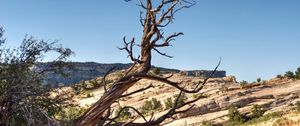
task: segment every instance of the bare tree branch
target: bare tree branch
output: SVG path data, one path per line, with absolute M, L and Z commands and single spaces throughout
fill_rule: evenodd
M 120 98 L 121 98 L 133 95 L 134 94 L 144 91 L 150 88 L 151 88 L 155 87 L 151 84 L 147 86 L 147 87 L 139 89 L 135 91 L 129 93 L 121 96 Z
M 126 41 L 126 37 L 123 37 L 124 47 L 123 48 L 119 48 L 120 50 L 124 50 L 128 53 L 128 57 L 135 63 L 139 63 L 143 62 L 139 60 L 139 56 L 138 58 L 134 58 L 133 53 L 133 47 L 135 44 L 135 39 L 134 38 L 129 42 Z

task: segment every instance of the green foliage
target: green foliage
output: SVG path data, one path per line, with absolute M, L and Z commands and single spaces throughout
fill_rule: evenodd
M 300 101 L 297 101 L 296 104 L 296 108 L 299 113 L 300 111 Z
M 243 123 L 245 120 L 243 117 L 242 113 L 241 115 L 236 106 L 232 105 L 229 107 L 228 114 L 229 115 L 227 115 L 229 119 L 230 122 Z
M 93 88 L 100 86 L 99 85 L 99 84 L 96 79 L 94 79 L 88 82 L 92 83 L 91 84 Z
M 283 77 L 283 76 L 279 74 L 279 75 L 276 76 L 277 78 L 282 79 Z
M 254 105 L 251 112 L 252 114 L 251 113 L 251 118 L 258 118 L 262 116 L 264 116 L 262 115 L 266 112 L 265 111 L 262 106 L 258 105 Z
M 83 97 L 85 98 L 89 98 L 94 96 L 95 95 L 91 92 L 93 91 L 87 90 L 85 91 L 84 92 Z
M 296 79 L 300 79 L 300 67 L 296 69 L 298 70 L 295 72 L 295 77 Z
M 290 79 L 294 79 L 295 77 L 294 73 L 291 71 L 287 71 L 284 76 Z
M 200 126 L 213 126 L 213 124 L 212 123 L 207 121 L 203 121 Z
M 81 91 L 81 88 L 77 85 L 72 85 L 71 88 L 75 91 L 73 92 L 77 95 L 79 95 Z
M 272 119 L 279 118 L 282 116 L 282 112 L 276 112 L 272 113 L 269 113 L 265 115 L 258 118 L 255 118 L 248 121 L 243 124 L 243 126 L 245 126 L 257 124 L 261 122 L 268 121 Z
M 248 82 L 244 80 L 243 79 L 240 83 L 240 85 L 244 85 L 248 84 Z
M 173 99 L 171 98 L 166 98 L 168 99 L 164 101 L 165 109 L 166 110 L 172 108 L 175 104 L 176 100 L 179 95 L 175 95 Z M 182 93 L 178 99 L 177 106 L 180 106 L 185 103 L 188 99 L 188 98 L 185 93 Z M 193 96 L 197 98 L 199 96 L 197 95 Z
M 55 42 L 48 43 L 46 40 L 37 40 L 32 37 L 26 37 L 18 48 L 5 48 L 5 40 L 3 36 L 4 29 L 0 28 L 0 97 L 1 108 L 0 111 L 0 125 L 50 125 L 55 122 L 48 120 L 53 119 L 55 114 L 62 110 L 66 101 L 71 99 L 68 97 L 59 97 L 65 95 L 61 93 L 55 98 L 50 97 L 52 93 L 59 93 L 59 91 L 54 90 L 47 80 L 46 82 L 45 75 L 48 73 L 55 73 L 65 77 L 64 68 L 70 68 L 69 65 L 64 62 L 73 52 L 67 48 L 63 48 Z M 49 53 L 57 53 L 58 55 L 57 60 L 48 62 L 47 68 L 35 69 L 43 60 L 43 58 Z
M 181 93 L 180 97 L 179 95 L 175 95 L 174 98 L 174 105 L 178 96 L 179 96 L 177 106 L 180 106 L 185 103 L 188 99 L 188 98 L 185 93 Z
M 120 106 L 117 108 L 115 115 L 116 114 L 115 116 L 118 116 L 119 113 L 119 117 L 118 120 L 120 121 L 127 120 L 132 117 L 132 115 L 130 111 L 129 112 L 129 108 L 124 108 Z
M 261 78 L 257 78 L 257 82 L 259 83 L 263 80 Z
M 168 99 L 164 101 L 165 109 L 165 110 L 169 109 L 173 107 L 173 102 L 172 98 L 166 98 Z
M 161 110 L 162 109 L 162 105 L 160 101 L 155 98 L 152 98 L 151 103 L 152 101 L 153 109 L 157 110 Z
M 161 72 L 160 68 L 156 67 L 153 69 L 153 73 L 156 75 L 157 75 L 161 74 Z
M 65 124 L 66 125 L 72 125 L 75 119 L 77 119 L 85 110 L 85 109 L 75 106 L 69 106 L 67 107 L 66 107 L 61 111 L 55 115 L 56 118 L 61 121 L 61 123 Z
M 214 125 L 210 122 L 208 121 L 204 121 L 200 123 L 202 124 L 199 126 L 212 126 Z
M 140 108 L 142 113 L 145 114 L 149 114 L 151 112 L 155 111 L 159 111 L 163 109 L 161 102 L 155 98 L 152 98 L 149 102 L 148 100 L 144 102 L 143 106 Z

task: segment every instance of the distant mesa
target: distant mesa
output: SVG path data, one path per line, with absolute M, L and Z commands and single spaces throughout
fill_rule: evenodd
M 216 73 L 212 73 L 215 71 L 210 70 L 193 70 L 189 71 L 181 71 L 181 75 L 192 76 L 197 77 L 208 78 L 206 77 L 219 78 L 226 77 L 226 71 L 216 71 L 214 72 Z
M 115 66 L 115 70 L 121 70 L 129 68 L 132 64 L 130 63 L 125 64 L 121 63 L 114 63 L 108 64 L 92 62 L 71 62 L 73 65 L 73 69 L 64 69 L 64 73 L 65 72 L 70 76 L 66 77 L 60 76 L 54 73 L 48 73 L 46 76 L 46 80 L 54 86 L 57 86 L 61 84 L 68 85 L 70 85 L 78 83 L 82 81 L 85 81 L 93 79 L 99 77 L 104 76 L 107 71 Z M 158 67 L 162 73 L 172 73 L 170 72 L 177 73 L 181 72 L 180 73 L 188 76 L 203 77 L 209 77 L 209 75 L 214 71 L 204 70 L 203 70 L 181 71 L 177 69 L 171 69 Z M 218 78 L 225 77 L 226 75 L 226 71 L 217 71 L 211 76 L 214 78 Z M 51 63 L 52 62 L 48 63 L 40 63 L 36 65 L 37 70 L 42 70 L 47 68 Z

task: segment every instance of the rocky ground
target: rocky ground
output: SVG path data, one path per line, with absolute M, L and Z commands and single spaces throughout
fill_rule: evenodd
M 201 125 L 201 122 L 206 121 L 212 122 L 214 124 L 222 124 L 228 120 L 226 116 L 228 113 L 228 108 L 230 105 L 234 105 L 238 107 L 240 112 L 245 114 L 249 114 L 253 105 L 257 104 L 263 106 L 267 110 L 265 114 L 280 111 L 286 111 L 295 107 L 295 103 L 300 100 L 299 96 L 300 92 L 300 81 L 295 81 L 287 79 L 281 79 L 277 78 L 261 83 L 250 84 L 245 86 L 242 86 L 236 82 L 233 76 L 222 78 L 218 78 L 210 79 L 201 93 L 205 94 L 206 98 L 201 99 L 195 103 L 195 107 L 186 113 L 178 114 L 175 119 L 165 121 L 164 125 L 169 126 Z M 141 107 L 145 101 L 156 97 L 163 104 L 165 100 L 179 93 L 179 91 L 168 85 L 154 81 L 142 80 L 127 91 L 130 92 L 146 86 L 152 83 L 155 87 L 123 99 L 113 106 L 133 106 L 137 108 Z M 83 107 L 91 105 L 99 99 L 103 93 L 103 88 L 92 90 L 92 97 L 87 98 L 83 98 L 79 96 L 76 96 L 76 101 Z M 187 84 L 201 80 L 201 78 L 185 76 L 176 73 L 170 80 L 179 82 L 183 81 Z M 155 113 L 155 117 L 156 117 L 166 112 L 167 111 L 162 111 Z M 193 99 L 193 95 L 187 95 L 189 100 Z M 135 122 L 140 122 L 144 120 L 138 118 Z M 296 115 L 295 120 L 300 119 L 300 116 Z M 268 123 L 264 123 L 263 125 L 268 125 Z M 161 75 L 165 77 L 169 75 Z

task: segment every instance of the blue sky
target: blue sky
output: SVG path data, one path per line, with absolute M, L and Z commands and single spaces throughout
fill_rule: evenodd
M 223 60 L 220 69 L 226 70 L 228 75 L 235 75 L 238 80 L 243 80 L 254 81 L 258 77 L 268 79 L 289 70 L 294 70 L 300 66 L 299 50 L 300 44 L 300 0 L 198 0 L 197 5 L 189 9 L 181 11 L 176 15 L 174 23 L 170 25 L 165 29 L 166 33 L 180 32 L 184 32 L 186 35 L 179 37 L 172 47 L 161 50 L 175 57 L 171 59 L 154 54 L 153 65 L 187 70 L 192 69 L 213 69 L 221 56 Z M 130 61 L 126 57 L 126 53 L 120 51 L 115 47 L 122 46 L 122 36 L 135 37 L 138 41 L 142 33 L 142 29 L 138 21 L 140 8 L 136 6 L 134 2 L 127 3 L 121 0 L 88 0 L 86 1 L 78 0 L 0 0 L 0 25 L 5 28 L 9 47 L 13 47 L 19 45 L 25 34 L 31 35 L 39 39 L 54 40 L 61 40 L 58 42 L 72 49 L 77 54 L 70 59 L 76 61 L 93 61 L 103 63 L 113 63 L 118 62 L 125 63 Z

